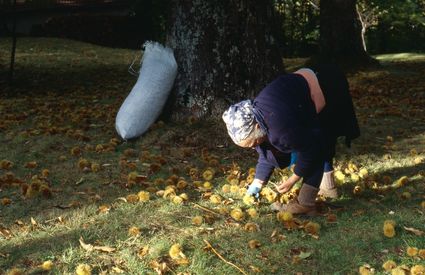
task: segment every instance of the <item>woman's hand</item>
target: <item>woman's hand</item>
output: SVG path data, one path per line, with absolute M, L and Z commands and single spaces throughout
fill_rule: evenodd
M 259 196 L 259 194 L 263 186 L 264 181 L 258 179 L 254 179 L 253 181 L 248 188 L 246 195 L 254 196 L 254 197 L 258 198 Z
M 280 193 L 285 193 L 289 191 L 293 186 L 300 178 L 300 177 L 295 174 L 293 174 L 288 180 L 280 182 L 277 187 L 277 191 Z
M 277 187 L 277 191 L 280 193 L 285 193 L 289 191 L 295 183 L 296 182 L 293 182 L 288 179 L 288 180 L 280 182 Z

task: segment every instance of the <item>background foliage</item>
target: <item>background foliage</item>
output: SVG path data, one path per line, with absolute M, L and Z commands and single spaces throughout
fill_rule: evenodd
M 425 0 L 394 0 L 390 1 L 380 0 L 359 0 L 358 5 L 358 10 L 366 29 L 366 40 L 368 52 L 372 54 L 406 51 L 417 51 L 421 52 L 425 50 Z M 319 9 L 320 1 L 316 0 L 311 1 L 289 0 L 275 0 L 276 16 L 276 39 L 284 56 L 309 56 L 318 52 L 319 30 Z M 166 26 L 166 18 L 170 15 L 169 0 L 154 1 L 150 0 L 135 0 L 133 10 L 142 32 L 155 39 L 163 39 Z
M 168 22 L 171 22 L 173 0 L 130 0 L 130 12 L 124 16 L 84 16 L 77 19 L 73 16 L 54 16 L 45 22 L 43 30 L 37 29 L 32 35 L 43 36 L 64 37 L 114 47 L 139 48 L 145 40 L 165 41 L 165 35 Z M 365 35 L 368 53 L 372 54 L 411 51 L 423 52 L 425 48 L 425 0 L 358 0 L 357 4 L 359 13 L 366 29 Z M 313 55 L 318 52 L 319 31 L 319 0 L 302 1 L 298 0 L 275 0 L 275 21 L 269 23 L 274 25 L 275 33 L 275 38 L 284 56 L 291 57 L 299 56 L 303 57 Z M 32 0 L 24 3 L 32 8 L 45 7 L 54 0 Z M 0 1 L 0 7 L 10 7 L 11 1 Z M 100 33 L 96 31 L 100 28 L 89 27 L 102 25 Z M 108 38 L 105 43 L 105 31 Z M 80 24 L 84 24 L 87 26 L 82 28 Z M 112 17 L 123 17 L 118 19 Z
M 362 1 L 369 10 L 374 10 L 376 21 L 370 28 L 366 35 L 368 48 L 371 53 L 385 53 L 401 51 L 425 51 L 425 1 L 421 0 L 410 0 L 374 1 Z
M 380 0 L 361 0 L 357 2 L 359 13 L 366 28 L 366 44 L 368 52 L 372 54 L 406 51 L 425 51 L 425 1 L 421 0 L 394 0 L 390 1 Z M 319 29 L 319 9 L 320 1 L 276 0 L 275 4 L 281 21 L 281 27 L 278 35 L 281 48 L 285 56 L 309 56 L 318 52 Z

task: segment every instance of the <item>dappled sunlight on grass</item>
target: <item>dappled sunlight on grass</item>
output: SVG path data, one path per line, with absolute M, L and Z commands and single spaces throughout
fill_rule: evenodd
M 292 274 L 298 272 L 306 274 L 354 274 L 362 264 L 369 264 L 382 273 L 381 265 L 389 258 L 410 267 L 424 261 L 419 256 L 411 257 L 405 253 L 408 246 L 424 249 L 423 240 L 404 227 L 423 230 L 425 178 L 424 111 L 424 67 L 422 63 L 407 66 L 391 63 L 378 70 L 357 72 L 349 77 L 363 135 L 354 142 L 351 150 L 339 143 L 335 166 L 339 174 L 340 199 L 320 204 L 321 215 L 316 217 L 297 217 L 282 222 L 268 207 L 275 198 L 285 201 L 289 196 L 279 196 L 272 185 L 257 202 L 243 201 L 244 189 L 251 179 L 257 156 L 255 150 L 243 150 L 232 143 L 221 121 L 158 122 L 141 138 L 127 142 L 119 140 L 114 128 L 114 119 L 120 105 L 136 80 L 126 70 L 135 51 L 115 50 L 57 39 L 21 39 L 18 50 L 22 53 L 17 60 L 17 82 L 14 88 L 0 86 L 11 93 L 0 99 L 0 111 L 0 270 L 21 269 L 25 274 L 41 272 L 39 264 L 51 259 L 54 274 L 73 274 L 79 264 L 89 264 L 94 273 L 151 274 L 155 273 L 236 274 L 238 267 L 248 273 L 277 274 Z M 389 238 L 383 234 L 382 226 L 387 219 L 396 220 L 395 237 Z M 276 171 L 272 178 L 274 183 L 291 172 L 286 169 Z M 303 59 L 285 60 L 285 65 L 294 68 L 302 65 Z M 170 247 L 179 243 L 182 254 L 170 256 Z M 0 51 L 5 51 L 9 45 L 0 40 Z M 316 225 L 315 232 L 308 231 L 308 223 Z M 238 216 L 230 214 L 233 209 L 241 209 Z M 256 209 L 257 215 L 249 216 L 249 209 Z M 295 187 L 289 197 L 295 197 L 297 192 Z M 68 66 L 77 60 L 78 67 Z M 6 63 L 6 57 L 0 55 L 1 61 Z M 79 49 L 83 49 L 87 54 L 82 56 Z M 227 262 L 219 258 L 215 252 L 219 253 Z
M 373 56 L 380 61 L 389 62 L 394 61 L 413 62 L 421 62 L 425 61 L 425 54 L 423 53 L 395 53 L 391 54 L 384 54 Z

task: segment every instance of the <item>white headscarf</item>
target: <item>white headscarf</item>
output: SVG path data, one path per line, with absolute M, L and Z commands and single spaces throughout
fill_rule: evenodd
M 257 123 L 256 118 L 254 112 L 254 108 L 251 100 L 245 100 L 229 107 L 229 109 L 225 111 L 222 117 L 226 125 L 229 135 L 233 141 L 237 144 L 246 139 L 251 133 L 254 129 Z

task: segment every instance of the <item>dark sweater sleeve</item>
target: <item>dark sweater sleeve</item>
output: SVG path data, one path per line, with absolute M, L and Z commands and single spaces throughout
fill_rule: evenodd
M 260 148 L 257 148 L 257 152 L 259 153 L 259 157 L 257 162 L 256 169 L 255 178 L 263 181 L 266 182 L 268 181 L 274 169 L 274 165 L 269 162 Z
M 294 170 L 295 174 L 301 177 L 306 177 L 311 175 L 315 170 L 318 166 L 323 164 L 323 158 L 322 154 L 320 136 L 318 130 L 307 129 L 299 127 L 291 128 L 281 132 L 282 133 L 279 138 L 279 142 L 275 143 L 285 146 L 285 148 L 290 147 L 292 150 L 297 152 L 297 156 L 298 158 Z M 278 146 L 274 145 L 279 149 Z

